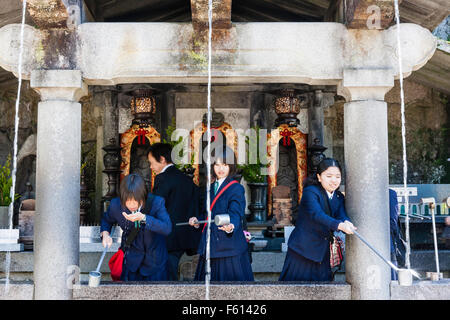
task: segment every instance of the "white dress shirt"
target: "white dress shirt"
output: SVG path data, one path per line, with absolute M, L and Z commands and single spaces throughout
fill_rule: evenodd
M 334 191 L 331 193 L 327 191 L 326 191 L 328 196 L 331 201 L 334 195 Z
M 226 178 L 225 176 L 224 178 L 216 180 L 218 183 L 218 187 L 217 189 L 218 191 L 221 185 L 224 181 Z
M 217 192 L 219 190 L 221 185 L 227 177 L 225 177 L 223 178 L 215 180 L 218 182 Z M 235 230 L 233 230 L 229 232 L 225 231 L 227 233 L 231 233 Z
M 161 170 L 160 174 L 161 173 L 165 172 L 165 170 L 169 167 L 174 165 L 175 164 L 171 163 L 167 165 Z

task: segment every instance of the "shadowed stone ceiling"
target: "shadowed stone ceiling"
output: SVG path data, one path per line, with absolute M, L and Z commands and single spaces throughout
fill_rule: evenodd
M 191 21 L 191 9 L 190 0 L 129 0 L 125 1 L 115 0 L 85 0 L 85 3 L 96 21 L 115 22 L 187 22 Z M 234 22 L 282 22 L 280 21 L 314 22 L 323 21 L 324 16 L 329 5 L 332 0 L 236 0 L 232 2 L 232 11 L 231 20 Z

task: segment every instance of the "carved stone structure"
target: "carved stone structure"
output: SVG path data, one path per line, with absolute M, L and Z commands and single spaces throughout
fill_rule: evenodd
M 274 188 L 272 192 L 273 202 L 273 213 L 276 219 L 276 225 L 273 227 L 278 227 L 282 226 L 291 225 L 292 223 L 292 207 L 291 188 L 283 185 L 279 185 Z
M 117 145 L 115 139 L 110 139 L 110 144 L 102 148 L 106 152 L 103 158 L 104 164 L 104 168 L 103 172 L 108 176 L 108 189 L 106 193 L 102 198 L 102 203 L 101 208 L 102 212 L 106 211 L 105 204 L 109 203 L 109 201 L 118 195 L 119 185 L 120 164 L 121 164 L 120 156 L 120 152 L 121 148 Z
M 34 298 L 39 299 L 72 299 L 74 290 L 67 282 L 68 268 L 79 265 L 79 223 L 81 108 L 78 100 L 87 94 L 87 85 L 114 85 L 119 84 L 166 83 L 205 84 L 208 78 L 204 42 L 195 43 L 196 23 L 114 23 L 73 23 L 68 10 L 58 2 L 49 12 L 63 13 L 52 20 L 36 4 L 44 1 L 30 1 L 37 13 L 30 14 L 37 27 L 26 25 L 24 29 L 24 49 L 22 75 L 40 95 L 37 140 L 36 209 L 34 259 Z M 394 79 L 407 76 L 424 65 L 433 55 L 436 49 L 436 40 L 426 28 L 406 23 L 383 30 L 350 29 L 343 23 L 239 23 L 227 24 L 228 29 L 216 34 L 213 47 L 212 80 L 214 84 L 271 83 L 295 83 L 338 86 L 338 95 L 345 97 L 345 159 L 347 171 L 346 194 L 346 207 L 350 217 L 360 232 L 385 256 L 389 256 L 387 109 L 384 95 L 394 84 Z M 390 270 L 357 239 L 349 237 L 346 244 L 346 277 L 351 286 L 352 299 L 389 299 Z M 306 174 L 306 135 L 297 128 L 282 124 L 270 133 L 268 149 L 272 162 L 269 171 L 269 191 L 277 186 L 276 167 L 280 139 L 294 141 L 297 152 L 298 198 L 301 199 L 301 183 Z M 9 24 L 0 29 L 0 66 L 18 76 L 17 56 L 21 37 L 20 25 Z M 129 172 L 131 146 L 136 136 L 132 129 L 121 137 L 124 174 Z M 398 63 L 397 30 L 400 34 L 403 62 L 401 75 Z M 236 136 L 229 127 L 222 131 L 227 137 L 227 143 L 234 147 Z M 205 130 L 202 124 L 194 129 L 194 145 L 199 142 Z M 366 1 L 355 1 L 354 22 L 362 15 L 359 4 Z M 159 133 L 152 131 L 145 135 L 150 142 L 159 141 Z M 230 2 L 222 2 L 226 10 Z M 371 281 L 375 273 L 377 282 Z
M 282 168 L 282 180 L 291 180 L 288 174 L 296 171 L 295 180 L 296 178 L 296 187 L 294 186 L 293 181 L 289 182 L 291 188 L 297 190 L 297 194 L 295 198 L 298 202 L 300 201 L 303 189 L 302 184 L 307 174 L 307 155 L 306 151 L 307 143 L 307 136 L 300 131 L 297 127 L 290 127 L 286 124 L 282 124 L 277 130 L 273 130 L 268 136 L 268 145 L 267 145 L 270 164 L 268 168 L 268 197 L 269 201 L 268 206 L 270 217 L 272 208 L 272 191 L 275 186 L 279 185 L 278 180 L 280 173 L 281 172 L 276 170 Z M 280 155 L 280 144 L 295 147 L 296 167 L 295 171 L 291 166 L 294 161 L 286 160 L 290 158 L 288 154 Z

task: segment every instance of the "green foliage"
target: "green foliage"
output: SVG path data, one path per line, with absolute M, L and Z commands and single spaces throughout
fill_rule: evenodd
M 8 155 L 7 159 L 5 163 L 1 168 L 0 166 L 0 206 L 9 206 L 11 202 L 10 191 L 11 193 L 12 182 L 11 171 L 10 169 L 11 155 Z M 17 200 L 20 196 L 21 195 L 15 194 L 14 200 Z
M 238 169 L 242 170 L 242 175 L 247 182 L 252 183 L 261 183 L 265 182 L 266 176 L 261 174 L 262 168 L 267 168 L 269 165 L 266 160 L 267 160 L 265 151 L 263 156 L 261 156 L 259 148 L 259 137 L 260 139 L 259 133 L 260 127 L 251 128 L 256 131 L 256 148 L 250 148 L 250 138 L 246 135 L 245 140 L 247 147 L 246 164 L 242 165 L 238 165 Z M 256 159 L 256 163 L 250 163 L 250 159 Z M 254 152 L 258 153 L 255 155 L 252 153 Z
M 443 127 L 438 129 L 422 128 L 407 133 L 407 146 L 408 176 L 407 183 L 424 184 L 445 183 L 449 183 L 449 177 L 450 169 L 447 159 L 449 156 L 447 142 L 450 133 L 449 128 Z M 389 126 L 390 181 L 390 183 L 403 183 L 403 171 L 402 148 L 401 133 L 400 128 L 393 126 Z

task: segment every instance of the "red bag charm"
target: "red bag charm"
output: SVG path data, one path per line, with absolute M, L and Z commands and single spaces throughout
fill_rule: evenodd
M 113 281 L 120 281 L 120 278 L 122 273 L 122 269 L 124 257 L 124 252 L 120 248 L 110 259 L 108 264 L 111 271 L 111 277 Z
M 334 236 L 332 242 L 330 242 L 330 264 L 331 268 L 338 267 L 342 264 L 343 260 L 343 254 L 344 244 L 340 237 Z

